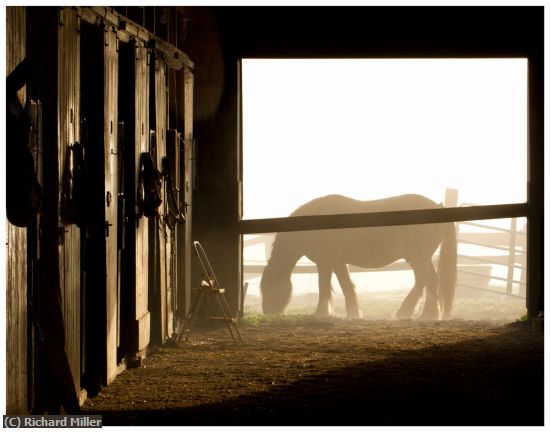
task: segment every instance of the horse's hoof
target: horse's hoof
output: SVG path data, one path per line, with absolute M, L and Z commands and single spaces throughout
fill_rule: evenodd
M 328 311 L 322 311 L 316 310 L 313 314 L 314 317 L 319 318 L 327 318 L 331 316 L 331 313 Z
M 410 312 L 402 311 L 400 308 L 399 310 L 395 312 L 395 319 L 398 320 L 408 320 L 412 319 L 412 312 Z
M 356 311 L 347 313 L 347 319 L 350 320 L 362 319 L 363 318 L 363 314 L 362 311 L 358 310 Z

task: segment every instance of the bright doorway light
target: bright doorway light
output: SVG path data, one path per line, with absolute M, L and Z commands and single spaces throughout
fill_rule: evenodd
M 486 204 L 526 202 L 527 181 L 527 60 L 522 58 L 504 59 L 243 59 L 242 66 L 243 175 L 243 219 L 287 216 L 299 206 L 314 198 L 332 193 L 337 193 L 364 200 L 408 193 L 422 194 L 438 202 L 443 201 L 446 187 L 459 189 L 459 202 Z

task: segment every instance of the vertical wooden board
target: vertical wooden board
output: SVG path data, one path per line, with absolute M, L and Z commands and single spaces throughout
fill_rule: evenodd
M 25 414 L 27 410 L 27 309 L 26 297 L 27 289 L 27 269 L 26 230 L 7 223 L 8 242 L 7 253 L 7 277 L 6 310 L 7 342 L 6 351 L 6 406 L 7 414 Z
M 179 223 L 175 223 L 173 232 L 170 232 L 170 252 L 168 260 L 169 277 L 168 278 L 172 290 L 173 330 L 175 332 L 177 328 L 181 293 L 179 291 L 179 286 L 183 287 L 183 283 L 179 280 L 184 271 L 179 271 L 178 256 L 184 256 L 178 253 L 178 246 L 181 236 L 185 227 Z M 172 178 L 176 204 L 180 208 L 180 195 L 179 191 L 180 177 L 180 137 L 176 130 L 168 130 L 166 138 L 166 145 L 167 155 L 169 159 L 170 171 Z
M 184 140 L 185 144 L 184 153 L 184 184 L 182 185 L 184 193 L 184 200 L 186 204 L 186 211 L 185 215 L 186 219 L 185 229 L 184 252 L 184 288 L 185 314 L 189 310 L 191 299 L 191 270 L 192 238 L 192 183 L 193 175 L 192 170 L 193 126 L 193 99 L 194 77 L 193 73 L 186 65 L 184 68 L 184 130 Z
M 117 228 L 118 210 L 117 206 L 118 200 L 118 157 L 121 157 L 117 144 L 118 128 L 118 63 L 117 40 L 116 32 L 108 27 L 104 33 L 105 40 L 104 49 L 104 137 L 105 217 L 109 235 L 106 238 L 105 246 L 106 266 L 106 356 L 106 375 L 108 384 L 115 378 L 117 367 L 117 346 L 118 300 L 118 273 Z
M 139 185 L 138 176 L 141 153 L 149 151 L 148 139 L 149 135 L 148 113 L 149 103 L 149 80 L 148 55 L 147 50 L 142 41 L 136 41 L 135 78 L 135 159 L 136 163 L 135 172 L 135 184 Z M 136 314 L 135 319 L 139 321 L 144 320 L 148 313 L 148 226 L 147 219 L 143 217 L 138 221 L 136 228 L 135 250 L 136 268 L 136 280 L 135 284 L 136 296 Z M 138 336 L 138 352 L 146 347 L 149 341 L 149 330 L 144 329 L 140 322 L 138 326 L 140 334 Z M 147 332 L 147 337 L 141 334 L 142 330 Z
M 7 222 L 7 253 L 6 306 L 6 414 L 24 414 L 28 413 L 27 400 L 27 285 L 27 233 L 25 228 L 19 228 Z M 6 76 L 25 58 L 26 35 L 26 7 L 6 7 Z M 23 103 L 25 100 L 25 89 L 21 90 L 19 94 Z
M 58 34 L 58 160 L 60 193 L 58 203 L 62 202 L 64 166 L 68 147 L 79 140 L 80 74 L 80 34 L 78 30 L 78 18 L 75 10 L 71 8 L 64 8 L 60 10 L 60 19 Z M 74 224 L 65 224 L 62 218 L 60 208 L 58 225 L 63 232 L 59 247 L 59 270 L 63 312 L 66 340 L 66 350 L 77 391 L 80 392 L 80 313 L 81 309 L 80 288 L 80 229 Z
M 158 225 L 160 244 L 159 252 L 160 268 L 160 289 L 162 294 L 161 309 L 163 341 L 173 335 L 173 318 L 172 297 L 172 284 L 170 278 L 169 260 L 171 251 L 170 247 L 171 235 L 171 231 L 162 216 Z M 165 63 L 161 58 L 157 58 L 155 64 L 155 100 L 156 122 L 157 150 L 157 166 L 162 168 L 162 160 L 167 154 L 166 144 L 167 124 L 167 99 L 166 74 L 167 68 Z M 166 184 L 163 184 L 163 201 L 161 205 L 160 214 L 165 216 L 168 212 L 168 190 L 166 190 Z

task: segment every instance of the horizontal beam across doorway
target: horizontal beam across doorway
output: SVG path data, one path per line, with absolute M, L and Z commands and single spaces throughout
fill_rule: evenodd
M 507 204 L 453 208 L 445 208 L 362 213 L 301 216 L 280 218 L 257 219 L 241 220 L 238 224 L 238 233 L 243 234 L 252 234 L 282 232 L 315 230 L 387 226 L 408 225 L 453 222 L 472 220 L 480 220 L 521 217 L 528 216 L 528 203 L 517 203 L 515 204 Z

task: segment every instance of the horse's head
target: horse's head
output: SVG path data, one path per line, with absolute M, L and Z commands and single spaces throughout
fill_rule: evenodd
M 292 285 L 289 272 L 280 269 L 270 260 L 263 272 L 260 285 L 262 296 L 262 309 L 264 314 L 281 314 L 284 312 L 290 301 L 292 290 Z

